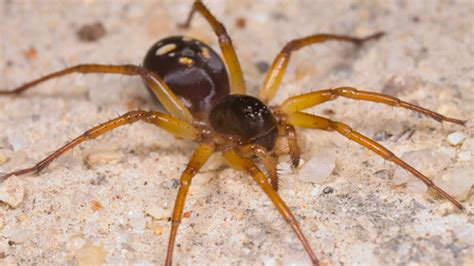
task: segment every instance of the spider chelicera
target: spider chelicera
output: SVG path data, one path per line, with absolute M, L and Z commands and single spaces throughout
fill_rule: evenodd
M 178 137 L 194 141 L 199 143 L 180 179 L 180 185 L 171 220 L 171 228 L 165 265 L 171 265 L 177 231 L 182 218 L 185 201 L 193 177 L 213 153 L 221 151 L 230 167 L 248 172 L 273 203 L 279 212 L 292 228 L 314 265 L 318 265 L 319 261 L 289 208 L 278 194 L 277 156 L 290 155 L 292 166 L 297 167 L 300 160 L 300 150 L 297 140 L 295 127 L 299 127 L 333 131 L 371 150 L 385 159 L 393 162 L 411 173 L 460 209 L 464 208 L 459 202 L 436 185 L 428 178 L 381 145 L 344 124 L 319 116 L 302 112 L 308 108 L 341 97 L 358 100 L 377 102 L 396 107 L 406 108 L 430 117 L 440 122 L 444 121 L 464 125 L 465 121 L 447 117 L 429 110 L 380 93 L 361 91 L 351 87 L 341 87 L 316 91 L 288 98 L 281 105 L 267 106 L 268 102 L 274 97 L 293 52 L 307 46 L 328 41 L 339 41 L 360 45 L 370 40 L 375 40 L 383 36 L 381 32 L 362 38 L 330 34 L 315 34 L 288 42 L 278 54 L 270 66 L 257 97 L 247 95 L 241 67 L 230 38 L 224 27 L 201 2 L 196 0 L 183 27 L 189 27 L 193 16 L 197 12 L 203 16 L 217 35 L 224 62 L 212 48 L 198 40 L 182 36 L 167 37 L 152 46 L 145 57 L 143 66 L 86 64 L 70 67 L 47 75 L 12 90 L 0 91 L 0 95 L 18 95 L 44 81 L 74 73 L 104 73 L 140 76 L 149 90 L 168 113 L 149 111 L 132 111 L 92 128 L 68 143 L 32 167 L 10 172 L 0 177 L 2 181 L 11 176 L 39 172 L 61 155 L 83 142 L 94 139 L 118 127 L 140 121 L 155 125 Z M 287 138 L 288 149 L 281 149 L 274 143 L 281 138 Z M 254 162 L 259 161 L 268 173 L 268 177 Z

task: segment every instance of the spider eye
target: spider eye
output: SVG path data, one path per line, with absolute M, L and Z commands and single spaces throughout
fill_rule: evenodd
M 258 99 L 253 96 L 233 94 L 222 99 L 211 111 L 209 118 L 212 128 L 218 132 L 226 134 L 237 135 L 245 139 L 263 146 L 269 150 L 272 150 L 277 134 L 277 122 L 270 109 Z

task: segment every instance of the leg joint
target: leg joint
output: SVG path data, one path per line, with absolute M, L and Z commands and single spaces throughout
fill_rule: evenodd
M 356 89 L 349 87 L 338 87 L 340 88 L 331 89 L 331 91 L 332 93 L 337 95 L 338 96 L 351 96 L 355 95 L 358 91 Z
M 191 184 L 191 180 L 180 180 L 180 186 L 183 187 L 189 187 Z
M 300 49 L 301 47 L 297 41 L 295 40 L 293 40 L 289 42 L 283 47 L 282 52 L 283 53 L 288 55 L 293 51 Z
M 192 166 L 188 166 L 185 171 L 187 171 L 185 172 L 192 176 L 196 175 L 198 171 L 197 172 L 197 168 Z
M 232 42 L 230 37 L 227 32 L 225 26 L 221 23 L 219 22 L 215 29 L 215 32 L 218 37 L 219 44 L 220 43 L 230 43 Z

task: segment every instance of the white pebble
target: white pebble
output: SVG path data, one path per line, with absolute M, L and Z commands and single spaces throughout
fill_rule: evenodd
M 277 258 L 270 256 L 261 256 L 260 259 L 262 262 L 264 266 L 276 266 L 280 265 L 279 260 L 278 262 Z
M 16 151 L 21 150 L 29 146 L 29 142 L 27 138 L 22 134 L 18 133 L 10 133 L 7 138 L 9 142 L 12 147 L 13 151 Z
M 156 265 L 146 260 L 140 260 L 138 261 L 137 261 L 132 265 L 137 266 L 149 266 Z
M 322 189 L 318 186 L 319 187 L 316 187 L 312 189 L 310 194 L 312 195 L 310 196 L 316 197 L 320 194 L 321 190 Z
M 302 166 L 299 172 L 299 177 L 301 181 L 308 182 L 312 182 L 320 184 L 325 182 L 326 178 L 330 176 L 334 169 L 336 160 L 334 155 L 326 152 L 322 152 L 316 154 Z
M 9 239 L 10 240 L 16 243 L 22 243 L 27 242 L 32 234 L 31 230 L 27 229 L 25 229 L 13 228 L 12 230 L 8 230 L 8 231 L 6 234 Z
M 463 143 L 461 147 L 461 150 L 465 151 L 469 151 L 472 154 L 474 154 L 474 138 L 470 138 L 466 139 Z
M 464 243 L 468 245 L 474 243 L 474 225 L 467 223 L 466 224 L 462 224 L 458 226 L 458 227 L 454 229 L 454 232 L 456 236 L 461 242 L 462 243 Z
M 88 156 L 86 160 L 86 162 L 90 167 L 98 166 L 106 164 L 115 163 L 119 162 L 123 157 L 123 153 L 116 151 L 106 151 L 102 150 L 104 151 L 96 151 Z
M 472 155 L 470 151 L 463 151 L 458 154 L 458 157 L 460 161 L 470 161 L 472 157 Z
M 161 220 L 167 217 L 168 213 L 165 209 L 159 206 L 154 205 L 152 206 L 148 206 L 145 210 L 146 214 L 157 220 Z
M 121 178 L 127 182 L 132 182 L 138 178 L 139 174 L 136 170 L 132 169 L 124 169 L 126 170 L 122 172 Z
M 474 168 L 470 167 L 458 167 L 450 170 L 444 174 L 434 179 L 435 184 L 444 190 L 449 194 L 455 197 L 460 200 L 465 199 L 472 186 L 474 183 Z
M 411 191 L 419 194 L 423 194 L 427 192 L 428 188 L 427 185 L 420 180 L 418 179 L 409 179 L 407 183 L 407 188 Z
M 225 162 L 225 160 L 222 154 L 223 153 L 214 153 L 212 156 L 206 163 L 203 167 L 201 171 L 201 172 L 210 171 L 214 171 L 226 165 Z
M 146 222 L 146 218 L 142 212 L 136 211 L 130 211 L 128 214 L 129 222 L 134 231 L 139 234 L 143 234 L 145 230 Z
M 14 208 L 18 207 L 23 201 L 24 199 L 25 193 L 24 184 L 19 178 L 15 176 L 11 176 L 2 183 L 0 189 L 0 201 L 1 201 L 9 205 Z
M 447 140 L 450 145 L 455 146 L 461 144 L 466 137 L 462 132 L 454 132 L 447 136 Z
M 420 150 L 411 151 L 404 153 L 400 158 L 429 178 L 432 178 L 442 170 L 448 166 L 450 161 L 450 157 L 445 154 L 433 149 L 424 149 Z M 407 183 L 407 187 L 413 192 L 422 194 L 427 192 L 428 188 L 423 182 L 414 176 L 409 172 L 401 167 L 397 167 L 395 171 L 394 176 L 393 183 L 398 184 Z

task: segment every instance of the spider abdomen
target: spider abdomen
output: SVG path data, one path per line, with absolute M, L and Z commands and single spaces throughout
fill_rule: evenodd
M 215 105 L 210 112 L 209 119 L 211 126 L 214 130 L 220 133 L 233 135 L 237 135 L 250 142 L 261 145 L 268 150 L 272 149 L 277 136 L 277 122 L 270 109 L 262 102 L 258 99 L 254 97 L 246 95 L 233 94 L 224 98 Z
M 209 46 L 195 39 L 181 36 L 173 36 L 161 40 L 156 43 L 150 48 L 145 57 L 143 64 L 145 68 L 158 74 L 174 93 L 181 98 L 186 106 L 193 112 L 208 113 L 211 108 L 222 98 L 229 94 L 229 80 L 225 65 L 217 53 Z

